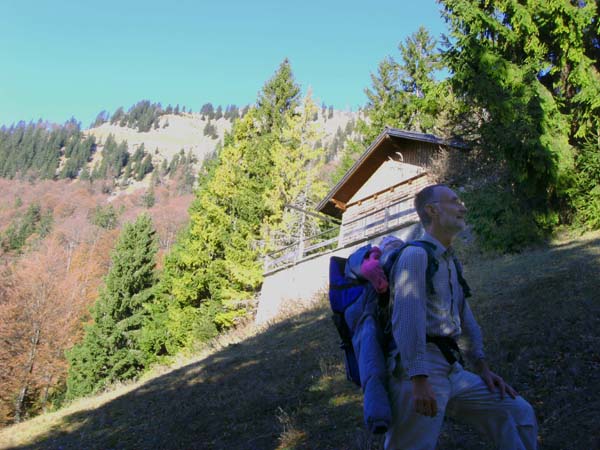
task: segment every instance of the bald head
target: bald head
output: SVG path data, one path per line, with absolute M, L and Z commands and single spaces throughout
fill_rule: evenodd
M 430 225 L 432 220 L 425 207 L 429 204 L 434 203 L 439 201 L 439 191 L 443 189 L 450 189 L 445 184 L 434 184 L 426 187 L 416 194 L 414 201 L 414 206 L 424 228 Z

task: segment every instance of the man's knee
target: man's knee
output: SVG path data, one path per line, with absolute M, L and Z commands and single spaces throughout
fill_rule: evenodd
M 515 399 L 514 414 L 513 412 L 517 425 L 535 425 L 536 423 L 535 413 L 532 406 L 523 397 L 519 396 Z
M 524 398 L 519 396 L 515 400 L 515 407 L 513 415 L 514 421 L 522 443 L 527 450 L 533 450 L 537 448 L 537 422 L 534 410 L 530 403 L 525 400 Z

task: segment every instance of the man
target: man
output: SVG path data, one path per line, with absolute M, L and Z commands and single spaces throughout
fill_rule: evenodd
M 388 389 L 393 412 L 393 420 L 385 440 L 385 449 L 390 450 L 435 449 L 445 414 L 460 421 L 468 423 L 491 439 L 502 450 L 536 449 L 537 425 L 532 407 L 487 366 L 484 356 L 481 332 L 466 300 L 451 248 L 454 237 L 465 228 L 466 207 L 455 193 L 445 185 L 433 185 L 425 188 L 415 196 L 415 207 L 425 231 L 422 240 L 429 242 L 438 267 L 427 283 L 428 254 L 426 250 L 416 246 L 408 246 L 399 257 L 391 276 L 392 331 L 397 348 L 390 359 L 390 373 Z M 460 350 L 478 374 L 473 373 L 464 369 L 452 347 Z

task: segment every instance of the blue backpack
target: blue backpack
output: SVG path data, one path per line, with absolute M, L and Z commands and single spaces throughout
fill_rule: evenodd
M 368 430 L 375 434 L 385 433 L 391 424 L 392 412 L 386 385 L 387 372 L 386 363 L 387 356 L 395 346 L 391 328 L 389 301 L 389 292 L 379 295 L 369 281 L 363 278 L 360 271 L 361 266 L 371 249 L 371 245 L 366 245 L 357 250 L 346 259 L 338 257 L 330 258 L 329 277 L 329 298 L 335 324 L 341 339 L 340 346 L 344 353 L 345 366 L 347 379 L 361 387 L 363 394 L 364 421 Z M 433 293 L 433 276 L 438 269 L 437 260 L 434 255 L 435 245 L 426 241 L 414 241 L 405 243 L 397 239 L 381 256 L 380 263 L 389 280 L 399 256 L 407 246 L 417 246 L 427 251 L 428 263 L 426 273 L 426 282 L 428 294 Z M 462 361 L 458 347 L 453 339 L 446 337 L 427 337 L 427 341 L 435 343 L 451 365 L 456 360 Z M 470 291 L 462 276 L 461 266 L 455 258 L 458 277 L 466 296 L 470 296 Z
M 346 309 L 364 295 L 368 282 L 357 277 L 346 277 L 345 272 L 346 271 L 347 259 L 335 256 L 330 258 L 329 273 L 329 295 L 330 305 L 333 312 L 332 319 L 337 329 L 341 339 L 340 346 L 344 353 L 346 376 L 348 380 L 354 382 L 357 386 L 361 386 L 358 364 L 352 343 L 353 332 L 349 328 L 344 316 Z M 370 245 L 360 248 L 356 253 L 361 252 L 364 258 L 370 249 Z
M 359 320 L 352 320 L 348 323 L 348 313 L 351 306 L 360 310 L 363 305 L 373 305 L 374 301 L 368 301 L 367 298 L 377 295 L 369 282 L 360 276 L 360 265 L 372 248 L 369 244 L 358 249 L 346 259 L 341 257 L 331 257 L 329 268 L 329 296 L 330 304 L 333 314 L 332 318 L 341 339 L 340 346 L 344 353 L 346 372 L 347 379 L 361 387 L 361 376 L 356 353 L 352 342 Z M 381 263 L 385 273 L 389 277 L 398 258 L 404 249 L 409 246 L 417 246 L 427 252 L 428 263 L 426 273 L 426 282 L 428 294 L 433 294 L 433 277 L 438 269 L 437 261 L 434 255 L 435 245 L 427 241 L 416 240 L 408 242 L 400 242 L 390 251 L 385 251 L 381 258 Z M 379 326 L 378 337 L 384 355 L 388 354 L 395 346 L 391 332 L 391 319 L 389 315 L 389 293 L 379 294 L 376 303 L 377 307 L 375 314 Z M 457 269 L 458 280 L 462 287 L 466 298 L 471 296 L 470 288 L 462 275 L 462 267 L 455 257 L 454 262 Z M 441 349 L 447 359 L 450 355 L 446 349 Z M 372 314 L 372 311 L 363 311 L 364 314 Z M 430 340 L 439 346 L 438 342 Z M 352 314 L 356 316 L 356 311 Z
M 333 319 L 342 340 L 341 345 L 344 353 L 347 378 L 362 388 L 364 396 L 364 418 L 367 428 L 374 434 L 384 433 L 390 426 L 392 414 L 391 407 L 385 386 L 386 380 L 386 366 L 384 348 L 384 337 L 379 323 L 378 312 L 380 310 L 379 301 L 387 296 L 378 294 L 370 283 L 363 279 L 360 273 L 360 266 L 372 247 L 367 245 L 354 252 L 348 259 L 332 257 L 330 261 L 330 302 L 333 312 Z

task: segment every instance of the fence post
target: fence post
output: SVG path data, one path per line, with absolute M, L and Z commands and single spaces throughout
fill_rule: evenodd
M 298 242 L 298 245 L 296 257 L 296 261 L 300 261 L 302 259 L 304 251 L 305 245 L 305 241 L 306 240 L 302 239 Z
M 388 228 L 389 216 L 389 208 L 390 208 L 389 206 L 385 208 L 384 213 L 384 230 L 386 230 L 386 232 Z

